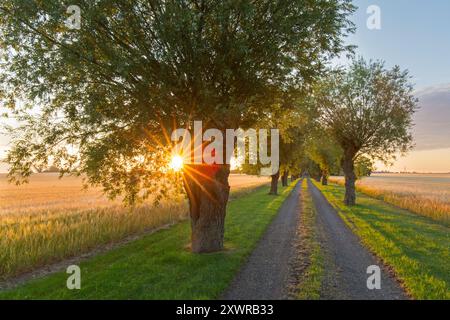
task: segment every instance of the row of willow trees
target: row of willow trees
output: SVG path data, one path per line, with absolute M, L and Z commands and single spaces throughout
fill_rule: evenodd
M 348 70 L 329 70 L 330 60 L 353 49 L 345 44 L 345 37 L 355 29 L 349 17 L 356 9 L 350 0 L 132 0 L 75 0 L 70 3 L 80 8 L 81 28 L 75 29 L 66 28 L 67 4 L 62 0 L 31 1 L 2 0 L 0 4 L 0 105 L 20 124 L 10 130 L 11 146 L 6 159 L 10 166 L 9 178 L 18 183 L 25 181 L 33 171 L 55 165 L 65 173 L 84 175 L 87 185 L 100 185 L 111 198 L 122 196 L 127 203 L 133 204 L 149 197 L 158 200 L 183 187 L 189 200 L 192 232 L 191 247 L 193 252 L 208 252 L 222 250 L 226 209 L 229 193 L 229 165 L 185 165 L 182 183 L 174 184 L 176 177 L 166 170 L 170 146 L 166 137 L 175 128 L 190 128 L 193 120 L 202 120 L 204 129 L 215 128 L 220 130 L 257 127 L 278 128 L 282 131 L 281 172 L 292 170 L 303 153 L 308 152 L 320 165 L 325 174 L 331 167 L 327 154 L 339 153 L 341 164 L 346 177 L 346 203 L 354 204 L 355 161 L 362 158 L 382 158 L 409 147 L 411 139 L 408 133 L 414 103 L 406 73 L 397 68 L 386 70 L 380 62 L 368 63 L 357 59 Z
M 370 175 L 374 168 L 374 162 L 378 160 L 387 163 L 395 158 L 395 155 L 407 152 L 413 145 L 410 130 L 412 126 L 412 117 L 416 109 L 417 101 L 413 94 L 413 87 L 409 82 L 408 73 L 397 66 L 387 70 L 382 61 L 365 61 L 362 57 L 355 59 L 346 67 L 339 67 L 327 70 L 313 85 L 307 95 L 296 102 L 296 112 L 286 108 L 279 112 L 271 115 L 270 119 L 276 119 L 272 125 L 281 129 L 280 158 L 280 170 L 272 178 L 270 194 L 277 194 L 277 183 L 280 176 L 283 185 L 287 185 L 288 174 L 295 176 L 306 173 L 326 185 L 330 174 L 343 174 L 345 178 L 345 204 L 354 205 L 356 200 L 355 183 L 358 177 Z M 254 172 L 248 166 L 244 166 L 243 172 Z

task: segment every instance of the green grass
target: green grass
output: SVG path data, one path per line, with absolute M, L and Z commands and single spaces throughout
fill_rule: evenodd
M 357 206 L 347 207 L 343 204 L 344 190 L 342 186 L 335 185 L 323 186 L 314 182 L 330 202 L 338 211 L 340 215 L 346 223 L 362 240 L 363 244 L 367 247 L 387 264 L 392 267 L 397 277 L 403 284 L 408 293 L 415 299 L 450 299 L 450 229 L 443 224 L 386 203 L 380 200 L 372 198 L 361 193 L 357 193 Z
M 307 180 L 304 178 L 302 185 L 302 212 L 300 216 L 300 238 L 302 250 L 306 251 L 306 258 L 308 261 L 308 266 L 302 274 L 302 279 L 297 288 L 297 298 L 303 300 L 316 300 L 320 299 L 320 294 L 324 273 L 324 258 L 320 243 L 318 239 L 318 233 L 316 219 L 316 211 L 308 190 Z
M 220 253 L 202 254 L 193 254 L 187 249 L 190 235 L 190 227 L 188 222 L 179 223 L 169 229 L 156 232 L 119 248 L 80 263 L 81 273 L 81 290 L 68 290 L 66 286 L 67 274 L 63 272 L 56 273 L 43 278 L 31 281 L 12 290 L 0 292 L 0 299 L 210 299 L 217 298 L 226 288 L 245 259 L 252 250 L 294 185 L 285 188 L 280 187 L 280 196 L 269 196 L 267 186 L 257 188 L 254 192 L 229 202 L 226 221 L 225 244 L 226 250 Z

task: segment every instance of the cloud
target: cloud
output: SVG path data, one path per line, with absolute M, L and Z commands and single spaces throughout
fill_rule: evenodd
M 414 120 L 415 126 L 413 130 L 416 146 L 415 150 L 428 150 L 446 148 L 450 148 L 450 84 L 446 84 L 422 89 L 415 92 L 415 94 L 419 100 L 419 109 L 414 116 Z

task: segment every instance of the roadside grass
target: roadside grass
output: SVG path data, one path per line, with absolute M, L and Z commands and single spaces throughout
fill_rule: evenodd
M 186 201 L 182 198 L 172 201 L 166 201 L 158 207 L 145 204 L 133 209 L 117 205 L 102 208 L 82 209 L 64 209 L 64 208 L 7 214 L 0 214 L 0 281 L 20 274 L 64 259 L 82 254 L 102 245 L 114 243 L 132 235 L 141 234 L 161 226 L 174 224 L 186 218 L 188 210 Z
M 42 197 L 37 197 L 36 202 L 38 209 L 10 209 L 0 212 L 0 281 L 5 280 L 40 267 L 83 254 L 105 245 L 117 243 L 127 237 L 146 233 L 158 228 L 175 224 L 188 217 L 188 205 L 183 195 L 162 201 L 157 208 L 150 202 L 141 204 L 134 208 L 128 208 L 116 203 L 107 202 L 100 199 L 91 203 L 89 208 L 83 201 L 77 198 L 67 202 L 70 206 L 65 204 L 62 194 L 65 190 L 75 193 L 74 197 L 80 197 L 79 185 L 70 179 L 65 188 L 56 186 L 55 194 L 52 199 L 60 205 L 55 207 L 47 204 L 47 208 L 39 201 Z M 255 185 L 245 185 L 245 178 L 240 178 L 240 185 L 232 187 L 230 199 L 235 199 L 245 195 L 255 189 Z M 52 183 L 60 182 L 49 180 L 43 179 L 37 183 L 45 189 L 44 195 L 48 195 L 51 189 Z M 19 191 L 9 192 L 15 196 Z M 27 203 L 31 205 L 33 196 Z M 12 198 L 8 197 L 7 201 L 12 202 Z M 93 195 L 97 195 L 94 191 L 90 191 Z M 35 187 L 32 191 L 37 192 Z
M 361 239 L 364 244 L 385 263 L 392 268 L 396 276 L 400 280 L 407 291 L 414 299 L 450 299 L 450 230 L 446 225 L 389 204 L 361 193 L 357 193 L 357 205 L 347 208 L 343 203 L 345 189 L 341 186 L 333 184 L 325 187 L 314 181 L 312 182 L 319 188 L 328 200 L 338 211 L 343 220 Z
M 267 186 L 259 187 L 254 191 L 229 203 L 226 221 L 225 244 L 226 248 L 223 252 L 207 254 L 193 254 L 188 249 L 190 233 L 190 227 L 188 221 L 179 223 L 166 230 L 161 230 L 103 254 L 94 257 L 79 264 L 81 271 L 81 290 L 67 290 L 66 282 L 69 275 L 63 271 L 34 280 L 10 290 L 0 292 L 0 299 L 210 299 L 217 298 L 226 288 L 239 268 L 256 244 L 284 201 L 296 184 L 292 183 L 289 187 L 280 187 L 280 196 L 269 196 Z
M 300 220 L 299 224 L 300 232 L 300 240 L 299 244 L 304 252 L 300 256 L 307 261 L 307 266 L 300 276 L 301 276 L 301 280 L 297 287 L 297 293 L 296 298 L 302 300 L 316 300 L 320 299 L 320 294 L 324 273 L 324 258 L 320 243 L 318 239 L 318 233 L 316 219 L 316 211 L 310 194 L 308 188 L 307 180 L 305 178 L 302 183 L 302 211 L 300 215 Z
M 358 181 L 356 186 L 356 190 L 367 195 L 402 208 L 409 210 L 414 213 L 424 216 L 445 224 L 446 226 L 450 226 L 450 203 L 442 198 L 448 194 L 446 193 L 440 196 L 427 194 L 422 194 L 419 192 L 415 193 L 410 191 L 404 191 L 401 185 L 394 190 L 388 190 L 379 186 L 371 186 L 363 185 Z M 329 178 L 330 182 L 344 186 L 345 180 L 341 178 Z

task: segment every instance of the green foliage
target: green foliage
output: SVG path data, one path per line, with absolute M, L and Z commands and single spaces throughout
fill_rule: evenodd
M 306 154 L 304 154 L 301 160 L 300 165 L 300 172 L 303 173 L 308 173 L 310 177 L 311 177 L 317 180 L 321 178 L 322 174 L 321 170 L 319 166 L 315 161 L 311 160 L 309 156 Z
M 362 155 L 372 159 L 387 161 L 397 152 L 407 152 L 412 146 L 412 137 L 410 131 L 412 124 L 412 116 L 416 109 L 416 99 L 413 94 L 413 87 L 409 82 L 410 78 L 407 71 L 402 71 L 397 65 L 390 70 L 385 69 L 383 62 L 366 62 L 362 58 L 354 60 L 348 70 L 332 70 L 318 88 L 317 93 L 317 102 L 321 112 L 320 119 L 322 124 L 334 138 L 342 148 L 344 152 L 355 160 Z
M 279 145 L 280 167 L 280 172 L 289 172 L 292 174 L 300 174 L 305 155 L 305 148 L 309 142 L 308 140 L 315 125 L 315 119 L 317 116 L 317 109 L 313 102 L 313 100 L 308 92 L 302 92 L 296 95 L 283 95 L 283 99 L 280 103 L 274 104 L 264 117 L 255 125 L 260 128 L 275 128 L 279 129 L 280 138 Z M 258 174 L 261 167 L 261 164 L 254 165 L 244 164 L 242 171 L 251 174 Z
M 32 166 L 47 167 L 50 161 L 66 172 L 86 173 L 88 183 L 101 185 L 112 198 L 125 192 L 125 200 L 132 203 L 151 193 L 167 193 L 172 188 L 163 181 L 173 181 L 175 177 L 166 179 L 167 150 L 170 146 L 166 135 L 175 127 L 188 127 L 192 120 L 202 120 L 205 128 L 246 128 L 258 122 L 282 95 L 304 91 L 322 71 L 326 59 L 346 49 L 341 37 L 354 29 L 347 17 L 354 9 L 349 0 L 291 0 L 287 1 L 185 0 L 181 1 L 77 0 L 69 3 L 81 7 L 81 30 L 70 30 L 64 26 L 68 2 L 61 0 L 32 1 L 3 0 L 0 5 L 0 51 L 2 72 L 0 76 L 0 103 L 11 109 L 22 126 L 11 131 L 13 142 L 7 159 L 12 180 L 20 182 L 31 174 Z
M 339 145 L 334 141 L 333 137 L 328 136 L 326 132 L 322 130 L 319 130 L 308 138 L 307 149 L 307 154 L 309 158 L 317 164 L 322 172 L 322 175 L 328 177 L 331 172 L 339 171 L 340 166 L 340 162 L 342 155 L 342 151 Z
M 374 165 L 372 160 L 364 156 L 361 156 L 356 160 L 355 165 L 355 173 L 358 179 L 365 177 L 370 176 L 373 171 L 375 170 Z

